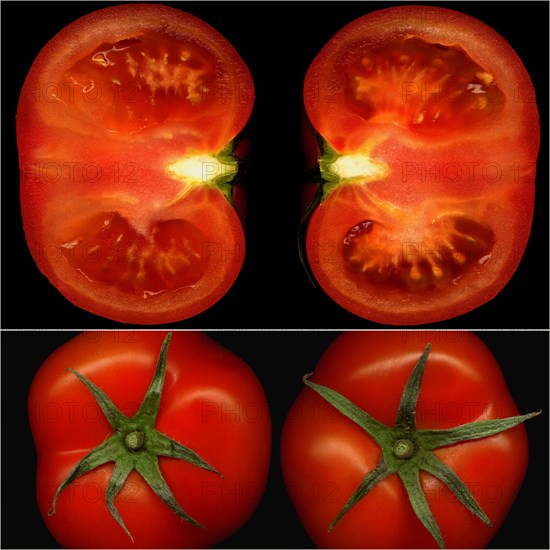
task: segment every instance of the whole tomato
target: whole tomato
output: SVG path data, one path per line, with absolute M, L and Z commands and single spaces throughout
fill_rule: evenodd
M 522 422 L 539 413 L 520 416 L 496 360 L 485 344 L 472 332 L 377 332 L 344 332 L 328 347 L 311 376 L 304 377 L 307 386 L 298 397 L 289 412 L 282 432 L 281 455 L 283 474 L 290 496 L 305 529 L 316 545 L 322 548 L 380 548 L 483 547 L 489 542 L 504 520 L 524 479 L 528 460 L 528 442 Z
M 28 399 L 29 419 L 38 457 L 36 491 L 40 513 L 53 536 L 63 547 L 80 548 L 162 548 L 209 547 L 231 535 L 248 520 L 262 496 L 267 479 L 271 445 L 271 425 L 267 401 L 257 378 L 242 360 L 200 332 L 180 332 L 166 336 L 160 332 L 84 332 L 54 352 L 39 369 L 32 383 Z
M 515 273 L 529 239 L 534 209 L 534 184 L 540 137 L 539 120 L 534 88 L 528 73 L 510 44 L 490 27 L 468 15 L 437 6 L 396 6 L 362 15 L 341 29 L 320 51 L 309 67 L 304 84 L 304 105 L 315 139 L 305 134 L 309 158 L 318 157 L 317 179 L 307 195 L 312 199 L 305 213 L 303 245 L 311 273 L 324 291 L 340 306 L 363 318 L 382 324 L 413 325 L 437 322 L 465 314 L 495 297 Z
M 61 30 L 38 54 L 25 80 L 17 110 L 17 143 L 19 152 L 21 209 L 27 243 L 38 268 L 68 300 L 91 313 L 121 322 L 141 324 L 169 323 L 192 317 L 218 302 L 233 285 L 242 267 L 245 250 L 244 232 L 235 204 L 243 202 L 233 194 L 240 160 L 236 155 L 237 139 L 250 115 L 254 99 L 253 80 L 243 60 L 223 36 L 205 22 L 177 8 L 145 3 L 109 6 L 80 18 Z

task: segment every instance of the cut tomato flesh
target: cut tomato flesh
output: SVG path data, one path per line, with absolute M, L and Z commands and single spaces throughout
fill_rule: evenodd
M 496 203 L 485 203 L 480 200 L 454 200 L 445 204 L 440 201 L 434 206 L 427 202 L 409 211 L 377 208 L 370 195 L 368 185 L 348 184 L 337 188 L 317 207 L 309 222 L 306 241 L 309 264 L 318 283 L 336 302 L 355 314 L 380 323 L 410 325 L 437 321 L 464 313 L 480 300 L 488 301 L 503 274 L 509 276 L 517 259 L 514 248 L 517 242 L 524 242 L 527 234 L 517 231 L 518 217 L 503 218 L 501 207 Z M 521 205 L 519 209 L 529 215 L 528 205 Z
M 203 253 L 206 238 L 204 234 L 191 223 L 185 220 L 167 220 L 156 222 L 150 231 L 150 239 L 137 233 L 125 219 L 115 212 L 111 212 L 98 215 L 86 223 L 81 234 L 77 237 L 61 245 L 62 252 L 73 267 L 79 270 L 92 281 L 116 286 L 125 291 L 139 293 L 145 296 L 168 290 L 176 290 L 196 283 L 203 275 L 206 268 Z
M 64 84 L 73 88 L 74 98 L 78 108 L 89 110 L 90 103 L 100 104 L 106 130 L 122 132 L 136 132 L 153 125 L 170 122 L 187 121 L 200 115 L 208 108 L 214 89 L 214 71 L 215 61 L 212 55 L 190 42 L 171 40 L 165 35 L 150 33 L 138 37 L 126 39 L 113 43 L 103 43 L 74 64 L 64 75 Z
M 347 269 L 352 273 L 357 274 L 356 281 L 360 285 L 367 281 L 371 283 L 383 283 L 387 290 L 405 288 L 410 291 L 417 291 L 452 284 L 475 265 L 481 266 L 491 258 L 492 249 L 495 243 L 493 232 L 489 227 L 463 216 L 451 215 L 441 217 L 426 228 L 426 235 L 420 241 L 408 242 L 395 238 L 400 232 L 369 220 L 365 220 L 351 228 L 343 240 L 343 256 Z
M 348 85 L 346 92 L 347 104 L 350 111 L 373 123 L 388 123 L 401 125 L 421 134 L 441 134 L 474 124 L 502 108 L 505 99 L 492 74 L 474 62 L 460 48 L 431 44 L 417 38 L 409 38 L 404 40 L 394 41 L 359 55 L 345 72 Z

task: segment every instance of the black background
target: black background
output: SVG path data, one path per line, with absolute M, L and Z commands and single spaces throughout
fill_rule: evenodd
M 341 28 L 356 18 L 376 9 L 399 4 L 372 2 L 307 2 L 300 6 L 294 2 L 187 2 L 172 4 L 203 19 L 224 35 L 234 46 L 248 66 L 255 82 L 256 99 L 248 130 L 254 145 L 247 185 L 249 204 L 249 215 L 246 233 L 247 253 L 243 269 L 236 283 L 224 298 L 207 311 L 191 319 L 172 325 L 183 328 L 383 328 L 347 312 L 310 283 L 298 260 L 296 238 L 300 215 L 299 195 L 303 172 L 303 162 L 300 140 L 301 95 L 304 76 L 310 63 L 325 43 Z M 18 96 L 30 65 L 42 47 L 59 30 L 81 16 L 111 3 L 3 2 L 2 7 L 2 40 L 4 84 L 2 88 L 3 114 L 2 245 L 4 264 L 2 278 L 3 328 L 117 328 L 123 325 L 91 314 L 74 306 L 59 293 L 38 270 L 26 246 L 19 210 L 18 185 L 19 177 L 15 139 L 15 113 Z M 523 61 L 535 85 L 542 124 L 542 139 L 536 185 L 537 189 L 536 209 L 532 235 L 519 269 L 504 290 L 493 300 L 470 313 L 435 325 L 441 328 L 548 328 L 548 143 L 547 139 L 548 99 L 548 2 L 443 2 L 443 6 L 457 9 L 481 19 L 507 39 Z M 12 37 L 11 27 L 24 24 L 30 12 L 38 23 L 22 36 Z
M 223 548 L 313 548 L 312 543 L 303 529 L 287 496 L 279 466 L 279 442 L 281 429 L 286 413 L 302 388 L 301 376 L 313 370 L 322 353 L 338 334 L 331 331 L 228 331 L 209 333 L 213 338 L 246 361 L 257 375 L 265 390 L 271 410 L 273 429 L 273 449 L 270 476 L 264 497 L 252 518 L 239 532 L 219 545 Z M 42 521 L 35 502 L 35 454 L 27 419 L 26 397 L 35 372 L 50 353 L 74 336 L 74 332 L 13 331 L 2 333 L 2 548 L 58 548 Z M 543 408 L 543 414 L 526 422 L 530 448 L 530 459 L 526 479 L 509 515 L 491 543 L 491 548 L 548 548 L 548 429 L 548 332 L 527 332 L 494 331 L 477 333 L 492 351 L 500 364 L 511 392 L 522 414 Z

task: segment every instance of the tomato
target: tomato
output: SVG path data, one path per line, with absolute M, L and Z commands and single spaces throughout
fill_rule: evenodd
M 246 363 L 201 332 L 179 332 L 172 335 L 171 343 L 159 332 L 85 332 L 58 348 L 41 366 L 32 383 L 28 399 L 30 425 L 38 456 L 36 491 L 40 512 L 53 537 L 64 547 L 85 547 L 89 548 L 128 547 L 172 548 L 212 546 L 235 532 L 248 520 L 262 496 L 268 475 L 271 444 L 270 414 L 262 387 Z M 157 358 L 160 366 L 164 360 L 165 375 L 158 375 Z
M 65 297 L 80 307 L 95 314 L 126 323 L 155 324 L 178 321 L 200 313 L 222 298 L 236 280 L 243 262 L 245 248 L 243 226 L 233 204 L 232 183 L 238 169 L 234 139 L 249 119 L 254 99 L 253 81 L 245 64 L 228 41 L 206 23 L 178 9 L 156 4 L 127 4 L 105 8 L 82 17 L 59 32 L 38 54 L 23 85 L 17 112 L 17 136 L 21 176 L 21 207 L 27 243 L 39 268 Z
M 317 137 L 321 186 L 311 208 L 305 243 L 309 265 L 316 280 L 333 300 L 356 315 L 382 324 L 409 325 L 435 322 L 461 315 L 491 300 L 515 273 L 529 238 L 534 206 L 534 182 L 540 130 L 534 88 L 523 64 L 507 41 L 484 23 L 462 13 L 438 7 L 400 6 L 369 13 L 347 25 L 328 42 L 310 65 L 304 84 L 304 99 L 307 116 Z
M 284 425 L 281 442 L 281 465 L 289 494 L 305 530 L 319 548 L 375 548 L 484 547 L 502 524 L 524 479 L 528 460 L 528 441 L 522 422 L 538 413 L 520 416 L 496 359 L 484 343 L 472 332 L 452 332 L 377 331 L 343 333 L 329 346 L 310 377 L 303 377 L 308 387 L 301 392 L 289 412 Z M 355 492 L 368 481 L 373 484 L 362 495 Z M 380 477 L 372 483 L 375 473 Z

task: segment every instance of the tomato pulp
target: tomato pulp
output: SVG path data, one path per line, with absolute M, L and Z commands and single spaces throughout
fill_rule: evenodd
M 122 322 L 152 324 L 178 321 L 202 312 L 217 301 L 231 288 L 243 264 L 245 244 L 242 223 L 233 205 L 231 183 L 239 166 L 231 143 L 249 119 L 254 99 L 253 83 L 247 67 L 229 42 L 206 23 L 180 10 L 156 4 L 126 4 L 103 9 L 76 20 L 54 37 L 41 51 L 28 73 L 20 98 L 17 115 L 17 134 L 21 174 L 21 204 L 26 238 L 36 264 L 62 294 L 78 306 L 99 315 Z
M 523 64 L 506 40 L 485 24 L 462 13 L 438 7 L 403 6 L 372 12 L 347 25 L 322 49 L 309 68 L 304 85 L 304 106 L 317 138 L 320 173 L 323 182 L 310 209 L 305 245 L 312 274 L 331 298 L 356 315 L 383 324 L 410 325 L 441 321 L 470 311 L 493 298 L 502 289 L 517 269 L 529 236 L 533 214 L 535 166 L 539 145 L 539 122 L 533 86 Z
M 140 416 L 152 379 L 165 334 L 156 331 L 114 332 L 84 332 L 58 349 L 43 363 L 33 380 L 28 399 L 30 424 L 38 455 L 36 489 L 39 508 L 46 525 L 58 543 L 67 548 L 162 548 L 209 547 L 228 537 L 245 524 L 262 497 L 268 474 L 271 444 L 271 426 L 268 405 L 261 385 L 247 364 L 201 332 L 184 331 L 173 334 L 166 356 L 164 383 L 157 386 L 157 408 L 154 425 L 140 431 Z M 96 460 L 87 471 L 59 491 L 60 486 L 84 457 L 121 435 L 123 442 L 140 432 L 143 446 L 127 451 L 124 447 L 106 460 Z M 108 415 L 81 378 L 86 378 L 103 392 L 117 410 Z M 170 452 L 182 445 L 200 456 L 210 467 L 198 466 Z M 150 448 L 153 428 L 172 442 L 158 453 Z M 135 457 L 136 465 L 125 478 L 121 476 L 124 454 Z M 119 410 L 133 424 L 127 435 L 122 427 L 113 428 Z M 111 495 L 118 518 L 107 507 L 113 481 L 118 478 L 118 491 Z M 166 504 L 172 494 L 172 506 L 180 506 L 190 518 L 184 519 Z M 148 456 L 156 468 L 147 468 L 138 462 Z
M 475 439 L 470 436 L 484 421 L 514 417 L 518 411 L 498 364 L 490 350 L 475 334 L 468 332 L 360 331 L 343 333 L 329 347 L 319 361 L 310 380 L 341 395 L 353 404 L 339 409 L 308 387 L 300 393 L 285 419 L 281 443 L 282 470 L 291 500 L 306 531 L 318 548 L 432 548 L 438 545 L 453 548 L 484 548 L 504 521 L 524 478 L 528 461 L 528 442 L 524 424 L 517 424 L 497 433 Z M 401 434 L 394 441 L 391 434 L 378 439 L 362 427 L 358 419 L 364 413 L 370 415 L 372 424 L 398 428 L 407 381 L 427 344 L 431 344 L 419 390 L 407 414 L 412 417 L 412 425 L 396 431 Z M 344 507 L 362 482 L 379 471 L 383 461 L 391 465 L 391 452 L 404 443 L 412 443 L 411 455 L 399 455 L 392 466 L 411 466 L 407 483 L 402 481 L 401 470 L 380 475 L 374 486 L 343 514 Z M 443 435 L 447 429 L 456 434 L 466 424 L 470 433 L 463 439 L 456 437 L 425 454 L 422 433 Z M 483 521 L 458 499 L 456 476 L 464 483 L 486 516 Z M 431 527 L 440 537 L 438 542 L 422 522 L 431 515 L 433 521 Z M 441 477 L 434 465 L 438 461 L 443 462 L 445 474 Z M 416 470 L 412 492 L 410 471 Z M 413 500 L 411 493 L 422 496 Z

